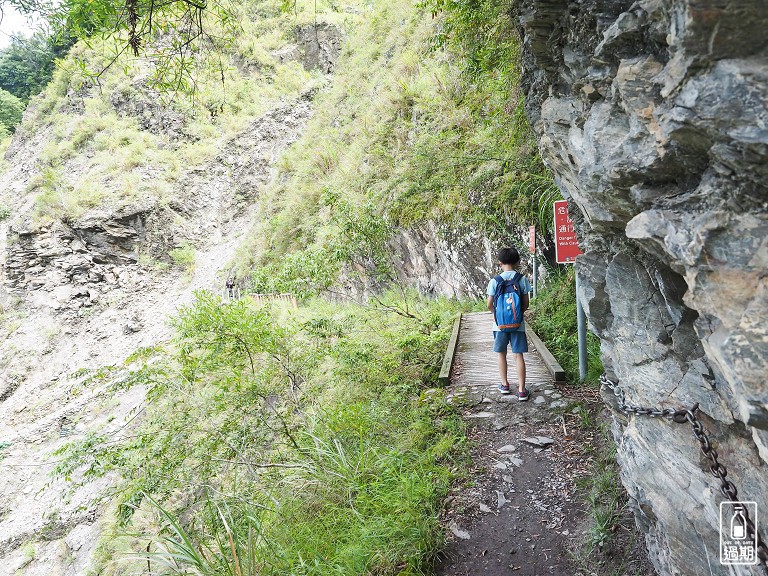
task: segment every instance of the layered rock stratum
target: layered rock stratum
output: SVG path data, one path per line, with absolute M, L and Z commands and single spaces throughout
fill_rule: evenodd
M 43 157 L 55 134 L 49 120 L 33 132 L 20 130 L 3 158 L 7 164 L 0 190 L 12 216 L 0 223 L 0 261 L 2 265 L 0 365 L 0 574 L 86 574 L 91 568 L 117 477 L 112 473 L 95 480 L 83 477 L 83 469 L 71 475 L 54 473 L 59 460 L 54 451 L 70 442 L 98 432 L 120 443 L 140 416 L 146 401 L 143 388 L 108 393 L 106 381 L 91 378 L 96 370 L 122 364 L 135 351 L 167 341 L 171 332 L 169 321 L 179 307 L 193 302 L 197 290 L 223 289 L 226 270 L 260 213 L 256 200 L 276 174 L 281 154 L 301 136 L 314 111 L 317 82 L 266 104 L 266 111 L 215 139 L 215 155 L 198 164 L 183 165 L 167 197 L 124 195 L 72 215 L 39 217 L 40 194 L 34 183 L 49 166 Z M 123 94 L 118 90 L 107 96 L 119 117 L 134 118 L 142 130 L 163 135 L 165 147 L 197 138 L 185 132 L 187 120 L 133 86 Z M 61 171 L 62 189 L 74 188 L 88 177 L 90 151 L 68 156 Z M 85 109 L 72 109 L 67 96 L 54 103 L 53 113 L 63 113 L 77 127 Z M 160 176 L 158 167 L 144 163 L 134 167 L 138 182 L 151 182 Z M 186 271 L 171 263 L 168 253 L 181 246 L 188 246 Z M 338 54 L 338 33 L 335 46 L 319 48 L 331 68 Z M 305 50 L 300 50 L 292 57 L 304 65 Z M 113 182 L 108 178 L 98 184 L 106 189 Z M 27 115 L 32 116 L 41 99 L 36 100 Z
M 606 373 L 626 393 L 627 401 L 639 406 L 677 408 L 699 404 L 699 414 L 741 499 L 757 501 L 758 513 L 768 513 L 768 390 L 764 376 L 768 368 L 768 75 L 767 46 L 768 7 L 761 1 L 675 0 L 607 1 L 524 0 L 518 8 L 524 40 L 524 76 L 527 110 L 539 138 L 540 151 L 571 206 L 586 254 L 577 260 L 576 269 L 582 287 L 578 296 L 587 312 L 592 330 L 600 337 Z M 629 492 L 638 524 L 646 534 L 650 556 L 660 574 L 691 575 L 732 573 L 719 562 L 719 504 L 724 498 L 688 426 L 621 412 L 612 393 L 604 394 L 614 409 L 614 429 L 623 481 Z M 759 568 L 744 568 L 745 573 L 761 573 Z M 765 539 L 766 523 L 757 526 Z

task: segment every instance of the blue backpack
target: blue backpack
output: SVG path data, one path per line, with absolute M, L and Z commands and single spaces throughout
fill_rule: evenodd
M 523 294 L 519 282 L 523 275 L 518 272 L 510 279 L 506 280 L 500 275 L 495 277 L 496 287 L 494 298 L 494 319 L 500 332 L 513 332 L 518 330 L 523 321 L 522 298 Z

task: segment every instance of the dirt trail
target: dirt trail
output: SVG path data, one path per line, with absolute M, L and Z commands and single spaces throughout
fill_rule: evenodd
M 587 574 L 575 561 L 574 554 L 584 537 L 587 505 L 576 485 L 577 480 L 590 472 L 589 451 L 594 436 L 578 428 L 573 406 L 578 401 L 585 402 L 585 394 L 576 388 L 555 385 L 534 350 L 525 356 L 528 369 L 527 386 L 531 393 L 529 401 L 519 402 L 515 394 L 501 395 L 496 388 L 499 379 L 492 344 L 490 315 L 483 313 L 465 316 L 451 385 L 448 390 L 449 398 L 461 407 L 469 428 L 474 466 L 466 483 L 453 489 L 445 516 L 450 541 L 443 557 L 435 567 L 437 576 L 502 575 L 539 576 L 553 574 L 567 576 Z M 638 565 L 627 565 L 615 573 L 636 576 L 654 574 L 640 548 Z M 599 410 L 597 400 L 592 393 L 592 410 Z M 510 365 L 511 383 L 514 371 Z
M 529 576 L 547 574 L 576 574 L 569 552 L 583 520 L 575 493 L 574 479 L 579 463 L 569 440 L 565 440 L 561 424 L 552 422 L 546 404 L 558 401 L 560 395 L 552 385 L 528 385 L 533 397 L 527 402 L 518 402 L 514 396 L 500 396 L 493 385 L 479 386 L 460 396 L 467 407 L 465 414 L 471 426 L 469 436 L 473 444 L 472 456 L 474 464 L 470 485 L 457 490 L 450 503 L 449 528 L 454 538 L 437 570 L 440 576 L 519 574 Z M 545 403 L 533 404 L 536 398 L 546 398 Z

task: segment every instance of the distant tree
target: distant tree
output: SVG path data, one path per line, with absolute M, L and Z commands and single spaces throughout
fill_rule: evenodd
M 12 133 L 21 120 L 24 108 L 24 103 L 12 94 L 0 88 L 0 129 Z
M 63 57 L 76 39 L 68 34 L 49 34 L 38 32 L 28 39 L 13 38 L 11 45 L 0 52 L 0 87 L 26 102 L 44 88 L 51 79 L 55 66 L 56 59 Z

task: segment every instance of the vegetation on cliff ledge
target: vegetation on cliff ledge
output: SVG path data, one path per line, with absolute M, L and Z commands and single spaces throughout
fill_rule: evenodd
M 270 276 L 286 274 L 281 263 L 289 253 L 308 260 L 320 253 L 324 259 L 337 234 L 335 206 L 327 202 L 328 196 L 344 200 L 344 208 L 379 218 L 394 231 L 433 222 L 439 227 L 480 230 L 493 238 L 512 240 L 514 228 L 539 221 L 546 228 L 550 214 L 540 217 L 540 211 L 558 192 L 539 157 L 533 134 L 523 112 L 517 67 L 519 42 L 500 24 L 487 39 L 489 54 L 498 48 L 498 59 L 486 57 L 470 68 L 463 63 L 463 39 L 443 16 L 436 19 L 425 8 L 406 3 L 383 3 L 368 7 L 366 20 L 357 23 L 347 38 L 331 86 L 316 96 L 316 112 L 300 140 L 283 156 L 274 186 L 260 199 L 265 217 L 254 226 L 251 243 L 243 249 L 240 265 L 244 271 L 266 265 Z M 485 28 L 490 30 L 498 12 L 480 12 Z

